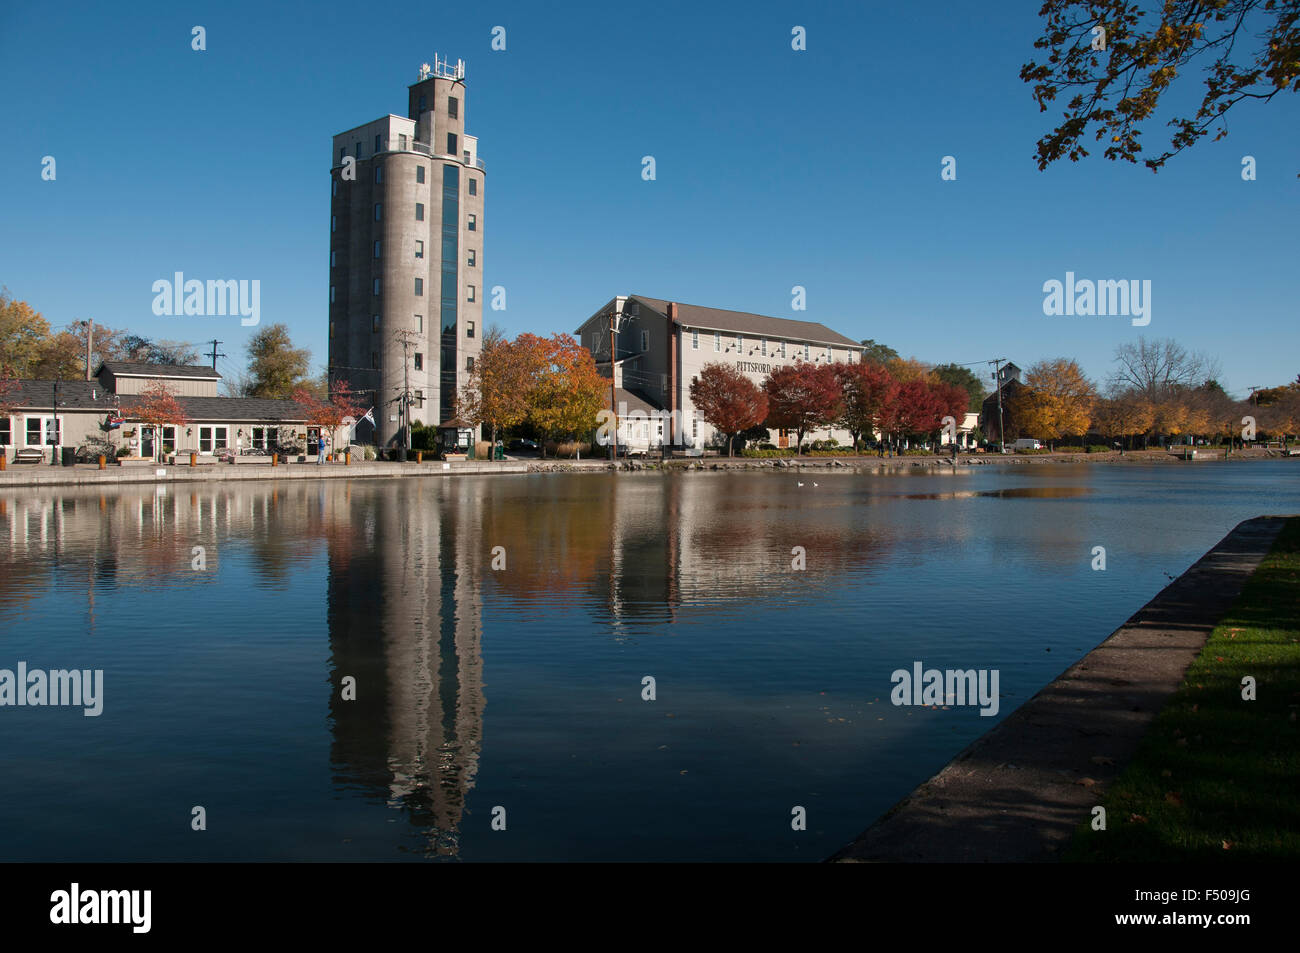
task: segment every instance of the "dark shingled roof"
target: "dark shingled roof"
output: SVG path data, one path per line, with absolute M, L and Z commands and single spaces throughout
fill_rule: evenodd
M 210 421 L 217 422 L 271 421 L 276 422 L 305 422 L 306 416 L 303 406 L 292 400 L 282 399 L 232 397 L 197 397 L 190 396 L 175 398 L 190 422 Z M 130 416 L 132 407 L 142 399 L 139 395 L 123 395 L 120 400 L 124 415 Z
M 87 381 L 58 380 L 58 403 L 60 410 L 108 410 L 114 406 L 113 393 L 97 380 Z M 38 380 L 15 380 L 17 387 L 12 395 L 6 402 L 14 408 L 52 409 L 54 398 L 53 385 L 57 382 L 51 379 Z
M 176 400 L 190 421 L 237 422 L 305 422 L 306 414 L 303 406 L 292 400 L 282 399 L 231 397 L 197 397 L 177 396 Z M 123 415 L 130 417 L 132 408 L 145 398 L 141 395 L 115 395 L 98 381 L 80 381 L 58 380 L 58 405 L 60 411 L 91 411 L 108 412 L 119 406 Z M 50 410 L 53 404 L 53 380 L 18 380 L 15 392 L 6 402 L 17 411 L 24 409 Z
M 795 339 L 808 342 L 860 348 L 860 343 L 830 329 L 823 324 L 678 303 L 678 323 L 688 327 L 696 327 L 776 338 Z M 639 301 L 666 316 L 669 301 L 633 294 L 630 298 Z
M 194 365 L 175 365 L 114 361 L 106 361 L 101 364 L 97 374 L 106 369 L 115 375 L 126 376 L 171 377 L 176 378 L 221 379 L 221 374 L 209 367 Z

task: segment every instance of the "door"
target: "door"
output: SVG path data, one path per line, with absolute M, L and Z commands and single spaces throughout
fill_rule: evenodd
M 141 437 L 141 445 L 140 456 L 147 458 L 154 458 L 156 451 L 155 428 L 151 426 L 146 426 L 142 425 L 140 429 Z

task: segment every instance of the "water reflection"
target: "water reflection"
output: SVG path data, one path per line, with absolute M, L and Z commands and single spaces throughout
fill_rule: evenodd
M 822 816 L 845 815 L 824 831 L 830 851 L 988 725 L 942 723 L 869 707 L 896 665 L 916 657 L 1004 666 L 1007 690 L 1024 699 L 1104 635 L 1243 517 L 1300 508 L 1293 468 L 1283 464 L 1151 474 L 1115 468 L 1041 468 L 1041 473 L 852 474 L 698 473 L 341 481 L 37 489 L 0 492 L 0 628 L 14 653 L 82 647 L 86 634 L 102 639 L 126 675 L 179 644 L 201 643 L 208 686 L 244 685 L 257 710 L 236 726 L 264 734 L 270 749 L 308 748 L 311 762 L 278 779 L 274 755 L 249 770 L 255 782 L 291 788 L 281 828 L 303 813 L 325 815 L 344 835 L 311 842 L 323 860 L 375 816 L 398 822 L 368 840 L 366 858 L 484 856 L 490 810 L 500 800 L 538 804 L 547 783 L 577 791 L 546 803 L 561 824 L 537 850 L 597 853 L 619 830 L 589 833 L 586 846 L 568 845 L 600 812 L 613 774 L 628 813 L 651 819 L 657 803 L 674 809 L 640 833 L 648 850 L 683 858 L 700 848 L 679 826 L 685 787 L 708 765 L 722 766 L 708 795 L 742 806 L 753 789 L 792 782 L 790 755 L 817 783 Z M 97 785 L 159 774 L 159 720 L 173 715 L 166 691 L 143 679 L 134 721 L 104 718 L 105 743 L 129 763 L 83 779 Z M 708 727 L 670 737 L 644 719 L 628 668 L 651 664 L 681 687 L 672 724 Z M 731 857 L 786 856 L 793 846 L 751 845 L 760 823 L 741 806 L 709 830 Z M 320 683 L 284 699 L 282 671 L 246 669 L 245 659 L 273 652 Z M 219 751 L 198 747 L 191 753 L 215 799 L 227 777 Z M 31 786 L 0 779 L 0 798 L 14 814 L 41 809 Z M 60 750 L 67 725 L 50 719 L 33 727 L 32 749 Z M 664 788 L 644 780 L 663 744 L 676 760 Z M 194 607 L 209 609 L 165 637 L 141 632 Z M 105 848 L 106 856 L 161 855 L 146 831 L 134 846 Z M 265 857 L 267 846 L 250 832 L 231 849 L 237 857 Z M 1091 547 L 1105 543 L 1116 572 L 1090 572 Z M 340 698 L 343 678 L 355 678 L 356 700 Z M 834 736 L 820 706 L 836 704 Z M 195 547 L 202 547 L 207 569 L 193 570 Z M 167 677 L 194 678 L 183 665 Z

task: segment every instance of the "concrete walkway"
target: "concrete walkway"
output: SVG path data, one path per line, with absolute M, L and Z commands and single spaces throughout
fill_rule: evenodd
M 1184 574 L 1168 586 L 1106 640 L 910 794 L 849 845 L 831 857 L 830 861 L 979 862 L 1052 861 L 1133 755 L 1152 720 L 1177 687 L 1209 635 L 1268 552 L 1286 521 L 1279 517 L 1259 517 L 1240 524 Z

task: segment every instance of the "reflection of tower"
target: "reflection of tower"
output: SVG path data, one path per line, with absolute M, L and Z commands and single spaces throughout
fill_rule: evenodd
M 350 509 L 330 522 L 329 547 L 328 616 L 333 653 L 331 707 L 334 731 L 333 759 L 340 784 L 359 785 L 405 812 L 420 829 L 428 851 L 447 854 L 458 850 L 458 830 L 477 769 L 484 705 L 481 650 L 481 556 L 477 523 L 478 501 L 468 500 L 448 506 L 417 497 L 429 487 L 423 483 L 394 490 L 354 485 L 339 504 Z M 337 687 L 348 674 L 356 678 L 357 700 L 342 701 Z M 440 496 L 478 492 L 463 484 L 441 488 Z

